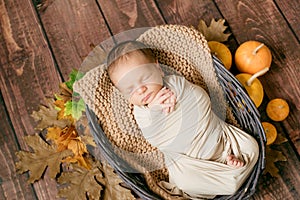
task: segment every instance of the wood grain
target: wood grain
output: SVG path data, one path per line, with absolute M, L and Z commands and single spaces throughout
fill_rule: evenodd
M 4 101 L 7 106 L 8 113 L 12 123 L 18 141 L 22 150 L 29 150 L 24 141 L 22 136 L 36 133 L 34 130 L 35 124 L 30 115 L 33 111 L 38 109 L 38 105 L 43 102 L 45 97 L 51 95 L 58 90 L 58 84 L 61 80 L 57 71 L 47 44 L 40 26 L 39 21 L 36 15 L 35 9 L 31 1 L 16 1 L 0 0 L 0 10 L 1 16 L 0 21 L 1 29 L 0 36 L 1 40 L 0 55 L 0 86 Z M 42 180 L 34 184 L 36 194 L 39 199 L 55 199 L 57 191 L 55 182 L 51 180 Z
M 17 162 L 17 158 L 15 152 L 20 150 L 19 146 L 10 123 L 9 122 L 9 117 L 6 112 L 4 102 L 1 95 L 0 97 L 0 114 L 1 118 L 0 123 L 0 128 L 1 132 L 0 137 L 0 161 L 1 159 L 0 166 L 1 170 L 0 171 L 0 199 L 34 199 L 36 198 L 34 190 L 32 186 L 26 182 L 27 178 L 27 174 L 20 175 L 16 173 L 15 162 Z
M 298 0 L 287 0 L 289 1 L 274 0 L 274 1 L 277 5 L 284 16 L 285 18 L 288 22 L 290 26 L 293 30 L 296 35 L 297 39 L 298 37 L 298 43 L 300 39 L 300 25 L 299 27 L 300 21 L 299 17 L 300 15 L 300 4 Z
M 237 41 L 241 43 L 247 40 L 256 40 L 265 43 L 270 49 L 272 53 L 273 59 L 271 70 L 260 79 L 265 89 L 265 93 L 269 99 L 278 98 L 286 99 L 292 109 L 289 116 L 283 123 L 283 124 L 299 153 L 300 153 L 300 104 L 298 103 L 300 96 L 299 63 L 300 53 L 299 48 L 300 46 L 295 36 L 289 28 L 288 25 L 272 0 L 262 1 L 258 4 L 254 1 L 247 0 L 243 1 L 236 1 L 225 2 L 220 0 L 216 0 L 217 4 L 223 15 L 227 20 Z
M 80 0 L 76 1 L 70 0 L 62 0 L 58 1 L 55 1 L 42 7 L 39 12 L 44 27 L 59 68 L 65 80 L 68 80 L 68 75 L 74 68 L 79 69 L 82 62 L 95 45 L 99 44 L 106 39 L 110 37 L 109 31 L 95 1 L 93 0 Z
M 157 4 L 159 8 L 163 11 L 162 14 L 166 20 L 167 24 L 180 24 L 188 26 L 192 26 L 197 27 L 200 19 L 204 20 L 208 25 L 213 18 L 218 19 L 222 18 L 222 17 L 213 2 L 214 1 L 206 0 L 199 1 L 189 0 L 184 1 L 178 0 L 157 0 Z
M 98 0 L 98 1 L 113 35 L 115 36 L 116 41 L 120 41 L 128 39 L 135 39 L 134 37 L 139 34 L 143 32 L 143 30 L 139 30 L 139 28 L 151 27 L 165 23 L 154 1 L 152 0 L 147 1 L 129 0 L 113 0 L 109 1 L 103 0 Z M 131 32 L 123 33 L 126 31 L 130 31 Z

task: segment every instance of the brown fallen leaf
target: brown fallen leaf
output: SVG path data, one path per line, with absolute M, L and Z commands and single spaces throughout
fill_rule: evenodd
M 23 173 L 30 170 L 30 176 L 28 180 L 29 183 L 33 183 L 35 181 L 39 180 L 42 176 L 47 167 L 48 168 L 49 176 L 54 179 L 59 172 L 60 174 L 60 165 L 63 159 L 67 157 L 72 155 L 72 151 L 68 150 L 57 152 L 55 147 L 47 144 L 40 136 L 37 135 L 27 136 L 24 139 L 27 144 L 32 148 L 34 152 L 29 152 L 23 151 L 15 152 L 19 160 L 16 164 L 16 168 L 18 173 Z
M 225 19 L 220 19 L 217 21 L 214 20 L 216 19 L 212 19 L 210 24 L 209 27 L 206 24 L 203 20 L 200 20 L 198 25 L 198 29 L 205 37 L 207 41 L 213 41 L 224 42 L 228 40 L 228 37 L 232 34 L 230 33 L 224 33 L 224 32 L 227 28 L 227 26 L 224 26 Z
M 287 138 L 285 138 L 282 134 L 278 134 L 276 139 L 274 143 L 272 144 L 277 145 L 279 145 L 283 143 L 288 141 Z
M 100 193 L 103 189 L 103 187 L 98 183 L 96 179 L 100 179 L 102 178 L 102 174 L 97 164 L 93 163 L 92 169 L 88 170 L 77 165 L 70 165 L 72 166 L 72 170 L 67 172 L 62 172 L 61 176 L 58 179 L 58 183 L 63 184 L 67 184 L 67 187 L 60 188 L 58 193 L 59 197 L 68 199 L 73 200 L 80 200 L 87 199 L 86 196 L 88 196 L 88 199 L 100 199 Z
M 275 166 L 275 162 L 282 161 L 287 161 L 287 159 L 280 151 L 272 149 L 270 146 L 266 146 L 266 167 L 263 174 L 270 173 L 271 176 L 276 177 L 280 177 L 279 173 L 279 169 Z
M 112 167 L 105 163 L 104 162 L 102 166 L 102 170 L 104 174 L 104 178 L 101 180 L 98 179 L 98 181 L 105 185 L 104 195 L 103 198 L 104 200 L 119 199 L 134 200 L 135 198 L 131 192 L 131 191 L 120 185 L 123 182 L 115 172 L 114 172 Z
M 33 113 L 31 115 L 37 123 L 38 122 L 39 122 L 35 129 L 40 131 L 48 127 L 53 126 L 61 127 L 62 128 L 71 124 L 73 122 L 68 119 L 58 119 L 58 112 L 55 108 L 53 99 L 46 99 L 47 104 L 46 106 L 42 105 L 40 105 L 40 109 L 37 111 L 33 111 Z

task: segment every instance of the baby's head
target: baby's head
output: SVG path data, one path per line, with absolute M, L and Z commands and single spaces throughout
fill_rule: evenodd
M 140 42 L 136 41 L 126 41 L 115 46 L 108 55 L 107 59 L 108 73 L 111 80 L 114 85 L 124 96 L 129 102 L 135 105 L 146 105 L 150 103 L 153 99 L 157 93 L 162 87 L 163 83 L 163 73 L 159 65 L 150 48 L 149 48 L 144 44 Z

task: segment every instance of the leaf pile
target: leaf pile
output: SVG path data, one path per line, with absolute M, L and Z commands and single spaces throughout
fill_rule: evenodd
M 224 25 L 225 21 L 224 19 L 220 19 L 217 21 L 214 19 L 212 19 L 210 24 L 208 27 L 206 24 L 203 20 L 200 20 L 197 29 L 205 36 L 206 40 L 210 41 L 214 41 L 223 42 L 227 41 L 229 36 L 232 34 L 230 33 L 224 33 L 224 32 L 227 28 L 228 27 Z
M 109 166 L 94 161 L 87 149 L 87 145 L 96 146 L 95 142 L 89 132 L 88 123 L 86 118 L 83 114 L 85 107 L 84 101 L 80 98 L 79 94 L 73 92 L 73 83 L 84 75 L 76 70 L 72 70 L 68 81 L 64 82 L 59 85 L 60 90 L 58 94 L 54 94 L 54 99 L 46 99 L 46 105 L 41 105 L 39 111 L 34 111 L 31 115 L 38 123 L 35 129 L 41 132 L 41 136 L 46 129 L 45 141 L 40 135 L 25 136 L 24 141 L 32 148 L 32 152 L 24 151 L 15 152 L 19 160 L 16 164 L 16 169 L 18 173 L 23 173 L 29 171 L 30 175 L 28 181 L 30 183 L 40 180 L 45 172 L 59 183 L 60 183 L 58 196 L 67 199 L 99 199 L 99 198 L 107 200 L 114 199 L 135 199 L 131 193 L 131 190 L 121 186 L 122 181 L 113 171 Z
M 65 162 L 74 163 L 78 163 L 79 165 L 88 169 L 92 168 L 91 167 L 87 160 L 84 156 L 88 153 L 86 146 L 82 141 L 75 128 L 73 125 L 69 127 L 66 127 L 62 129 L 58 127 L 52 127 L 48 128 L 48 132 L 46 136 L 47 140 L 55 141 L 54 142 L 57 147 L 56 149 L 58 152 L 66 150 L 70 150 L 73 152 L 73 156 L 69 157 L 68 157 L 63 161 Z

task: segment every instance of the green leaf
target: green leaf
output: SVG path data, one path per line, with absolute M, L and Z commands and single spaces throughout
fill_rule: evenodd
M 84 74 L 75 69 L 73 69 L 71 73 L 69 75 L 69 80 L 65 82 L 65 83 L 69 89 L 71 89 L 73 92 L 73 86 L 74 82 L 80 79 L 84 76 Z
M 64 114 L 65 116 L 70 115 L 77 120 L 82 116 L 82 112 L 85 111 L 85 104 L 82 98 L 78 101 L 67 101 L 65 104 L 65 112 Z

